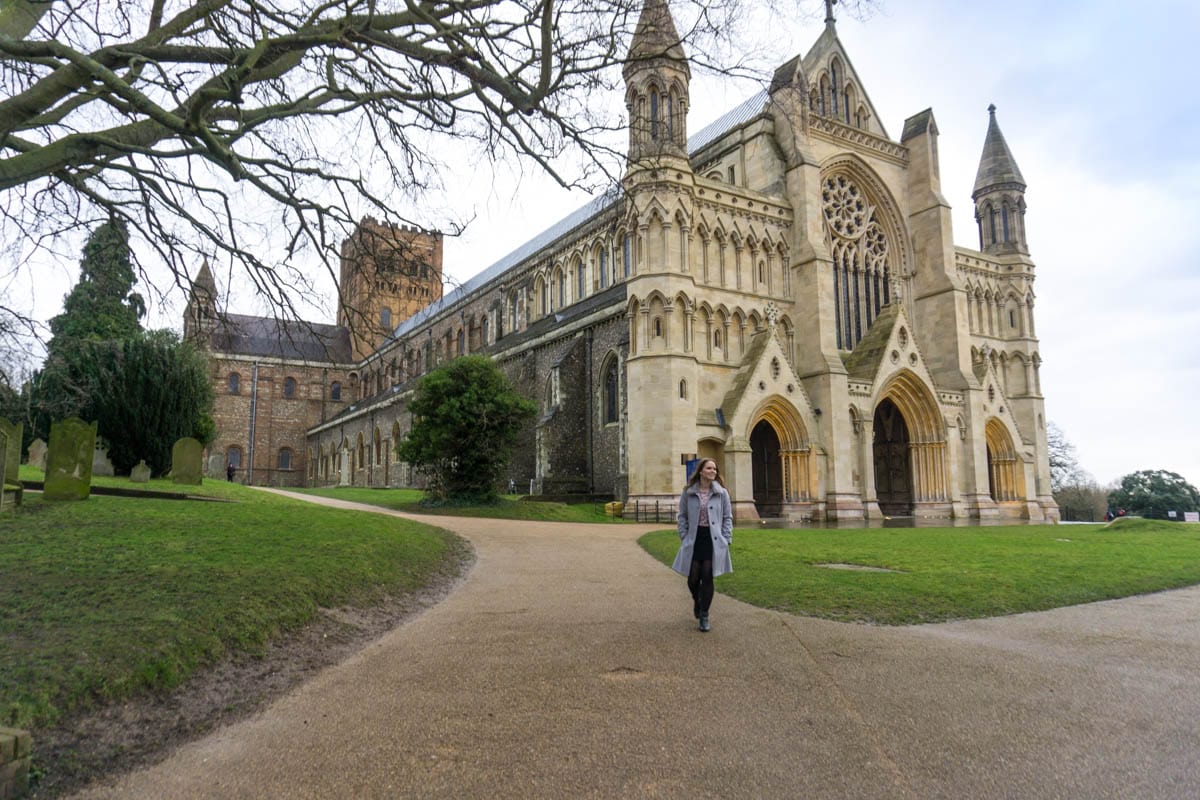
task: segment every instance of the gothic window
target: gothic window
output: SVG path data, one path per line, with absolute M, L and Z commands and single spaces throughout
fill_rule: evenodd
M 659 134 L 659 95 L 657 89 L 651 89 L 650 96 L 651 138 L 657 141 Z
M 358 468 L 363 468 L 366 464 L 366 447 L 361 433 L 359 433 L 357 439 L 356 463 Z
M 838 113 L 838 77 L 837 64 L 831 65 L 830 89 L 831 109 L 832 113 L 835 117 Z
M 287 377 L 284 382 L 283 389 L 283 393 L 284 397 L 290 399 L 295 397 L 296 391 L 296 383 L 295 379 L 291 377 Z
M 603 399 L 604 419 L 605 424 L 618 422 L 619 397 L 618 378 L 616 359 L 611 359 L 605 371 L 604 378 L 604 395 Z
M 736 185 L 736 170 L 735 166 L 728 166 L 728 182 L 732 185 Z
M 280 449 L 278 453 L 277 466 L 279 470 L 292 470 L 293 451 L 289 448 L 285 447 Z
M 628 278 L 631 274 L 631 237 L 626 233 L 622 238 L 623 262 L 623 276 Z
M 668 96 L 667 101 L 668 106 L 667 111 L 667 137 L 669 141 L 674 141 L 675 123 L 675 104 L 676 102 L 673 90 Z
M 539 280 L 538 288 L 540 299 L 541 313 L 543 316 L 549 314 L 549 293 L 547 285 Z
M 1010 242 L 1009 216 L 1007 205 L 1002 208 L 1002 224 L 1003 242 Z
M 654 337 L 662 337 L 662 323 L 661 318 L 656 317 L 654 320 Z
M 464 331 L 460 328 L 457 333 L 456 351 L 457 355 L 462 356 L 465 352 L 465 342 Z
M 686 380 L 680 380 L 679 385 L 679 399 L 687 399 L 687 384 Z
M 721 348 L 721 330 L 715 330 L 713 337 L 713 344 L 714 348 L 719 349 Z
M 601 289 L 607 288 L 608 282 L 608 268 L 607 247 L 601 246 L 598 259 L 600 275 L 599 276 L 599 284 Z
M 229 394 L 236 395 L 240 393 L 240 377 L 238 373 L 230 373 L 227 380 Z
M 842 174 L 825 178 L 822 185 L 823 215 L 833 257 L 836 338 L 839 349 L 853 350 L 883 306 L 890 302 L 890 244 L 878 218 L 877 211 L 850 178 Z
M 518 298 L 515 291 L 510 300 L 510 330 L 514 332 L 517 330 L 518 316 Z
M 996 216 L 994 208 L 988 207 L 988 214 L 990 238 L 989 244 L 994 244 L 997 240 Z
M 484 316 L 481 320 L 481 342 L 485 347 L 489 342 L 488 336 L 489 336 L 489 316 Z
M 235 445 L 227 448 L 226 455 L 227 464 L 237 469 L 241 468 L 242 464 L 242 450 L 239 446 Z
M 1009 314 L 1010 327 L 1015 329 L 1017 326 L 1016 319 L 1016 315 L 1014 310 L 1010 309 Z
M 380 430 L 376 427 L 373 437 L 373 443 L 374 459 L 377 466 L 382 464 L 383 450 Z
M 390 329 L 392 316 L 390 308 L 384 306 L 380 311 L 380 326 L 385 329 Z
M 330 391 L 330 396 L 332 401 L 341 401 L 341 393 L 342 387 L 340 382 L 335 381 L 331 384 Z
M 566 277 L 564 272 L 560 271 L 557 273 L 558 293 L 558 306 L 561 308 L 566 306 L 566 296 L 565 291 Z

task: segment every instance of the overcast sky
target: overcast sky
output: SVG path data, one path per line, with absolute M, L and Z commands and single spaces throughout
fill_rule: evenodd
M 1012 0 L 1003 4 L 964 3 L 959 0 L 882 0 L 882 8 L 862 22 L 839 14 L 838 33 L 890 137 L 898 138 L 906 118 L 931 106 L 938 124 L 943 192 L 954 209 L 955 244 L 978 247 L 970 195 L 987 126 L 989 102 L 997 106 L 998 121 L 1027 183 L 1027 237 L 1036 266 L 1036 316 L 1047 417 L 1076 445 L 1081 465 L 1104 484 L 1137 469 L 1169 469 L 1200 485 L 1200 419 L 1194 394 L 1200 387 L 1200 248 L 1188 219 L 1195 211 L 1200 183 L 1200 96 L 1193 83 L 1198 73 L 1194 38 L 1200 31 L 1200 5 L 1191 0 L 1165 0 L 1157 3 Z M 517 185 L 507 173 L 496 179 L 484 170 L 469 169 L 447 204 L 477 219 L 462 237 L 445 241 L 447 276 L 462 282 L 586 202 L 587 196 L 568 194 L 528 174 Z M 698 79 L 693 84 L 688 130 L 693 133 L 756 91 L 753 85 Z M 786 35 L 769 42 L 779 62 L 810 47 L 822 30 L 820 15 L 770 27 Z M 60 290 L 41 293 L 53 302 L 38 311 L 45 319 L 59 311 Z M 229 311 L 255 312 L 249 304 L 230 303 Z M 165 324 L 178 326 L 178 308 Z

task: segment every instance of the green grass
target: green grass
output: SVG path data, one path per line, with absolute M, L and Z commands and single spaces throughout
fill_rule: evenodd
M 425 493 L 412 489 L 376 489 L 352 487 L 308 488 L 290 490 L 309 494 L 374 505 L 415 514 L 441 515 L 581 523 L 614 522 L 613 518 L 605 516 L 603 504 L 593 503 L 572 504 L 518 500 L 515 495 L 502 496 L 497 504 L 464 506 L 450 505 L 438 506 L 421 504 Z
M 82 502 L 46 503 L 30 492 L 22 509 L 0 515 L 0 723 L 35 728 L 76 709 L 112 702 L 149 690 L 170 690 L 198 668 L 231 653 L 258 653 L 269 640 L 312 621 L 319 607 L 368 606 L 421 588 L 439 576 L 458 571 L 466 545 L 446 532 L 412 521 L 320 507 L 218 481 L 204 481 L 201 491 L 237 502 L 211 502 L 93 496 Z M 169 481 L 155 481 L 152 487 L 176 491 Z M 128 485 L 127 478 L 98 480 Z
M 716 579 L 717 590 L 757 606 L 826 619 L 896 625 L 996 616 L 1117 598 L 1200 583 L 1200 525 L 1131 519 L 1111 526 L 1032 526 L 949 528 L 815 529 L 779 530 L 737 529 L 732 553 L 734 573 Z M 642 547 L 669 565 L 679 545 L 676 531 L 661 531 L 641 537 Z M 817 564 L 850 564 L 898 570 L 888 573 L 828 569 Z

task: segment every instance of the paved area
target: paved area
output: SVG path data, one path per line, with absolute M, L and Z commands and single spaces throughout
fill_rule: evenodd
M 436 521 L 472 540 L 479 560 L 465 582 L 446 600 L 248 719 L 182 748 L 164 763 L 83 793 L 93 798 L 390 798 L 394 797 L 635 798 L 759 797 L 782 798 L 1200 798 L 1200 588 L 1004 618 L 905 628 L 881 628 L 792 617 L 716 597 L 710 634 L 697 633 L 683 580 L 641 551 L 635 539 L 651 526 L 594 526 L 441 518 Z

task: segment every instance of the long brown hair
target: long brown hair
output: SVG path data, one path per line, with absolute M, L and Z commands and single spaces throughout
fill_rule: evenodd
M 706 457 L 699 460 L 687 484 L 687 488 L 698 485 L 701 476 L 701 472 L 708 462 L 712 462 L 716 468 L 716 473 L 714 481 L 724 487 L 720 469 L 715 459 Z

